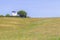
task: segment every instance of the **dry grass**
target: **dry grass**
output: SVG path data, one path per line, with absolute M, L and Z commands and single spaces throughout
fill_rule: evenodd
M 60 18 L 19 18 L 5 17 L 1 17 L 0 20 L 0 40 L 60 40 Z

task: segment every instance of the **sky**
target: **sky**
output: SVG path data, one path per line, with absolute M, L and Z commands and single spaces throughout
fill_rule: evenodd
M 13 11 L 25 10 L 26 11 L 28 16 L 33 17 L 60 17 L 60 0 L 0 0 L 0 15 L 3 15 L 10 14 L 11 16 L 12 12 Z

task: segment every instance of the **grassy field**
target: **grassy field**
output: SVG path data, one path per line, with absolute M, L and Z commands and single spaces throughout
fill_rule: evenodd
M 60 18 L 16 18 L 12 17 L 14 18 L 10 17 L 0 17 L 0 40 L 60 40 Z

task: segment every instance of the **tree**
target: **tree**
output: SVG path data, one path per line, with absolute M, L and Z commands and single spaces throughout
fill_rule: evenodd
M 18 11 L 17 13 L 20 17 L 25 18 L 27 17 L 27 13 L 25 11 L 21 10 L 22 11 Z
M 11 15 L 9 14 L 4 15 L 7 16 L 7 17 Z
M 3 17 L 3 15 L 0 15 L 0 17 Z

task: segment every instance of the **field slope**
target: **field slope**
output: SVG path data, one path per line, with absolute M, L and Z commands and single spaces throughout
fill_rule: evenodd
M 5 17 L 0 17 L 0 40 L 60 40 L 60 18 L 19 18 Z

